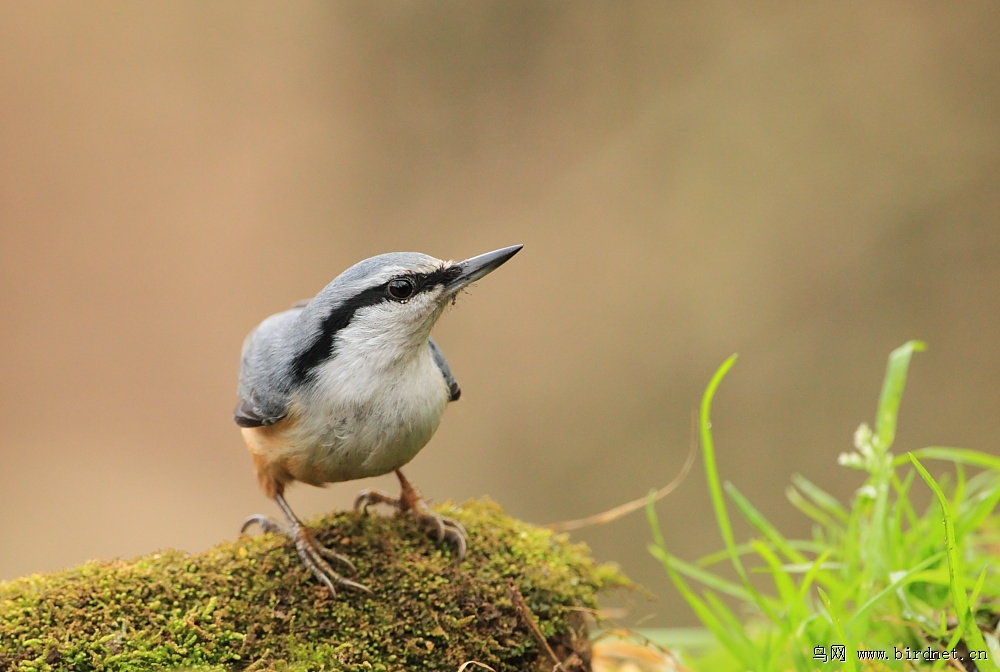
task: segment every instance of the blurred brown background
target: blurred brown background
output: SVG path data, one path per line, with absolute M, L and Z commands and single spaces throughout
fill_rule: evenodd
M 170 546 L 195 551 L 234 536 L 246 514 L 276 511 L 260 492 L 231 414 L 240 341 L 261 318 L 315 292 L 347 266 L 374 253 L 408 249 L 458 259 L 519 242 L 524 251 L 462 298 L 434 330 L 465 392 L 408 473 L 430 498 L 462 500 L 488 493 L 515 515 L 540 523 L 588 515 L 641 495 L 673 478 L 690 444 L 690 415 L 716 365 L 735 350 L 742 356 L 717 398 L 714 416 L 721 470 L 788 533 L 807 534 L 809 527 L 783 498 L 790 474 L 799 471 L 844 498 L 858 486 L 858 475 L 834 465 L 859 422 L 872 419 L 886 355 L 907 338 L 925 338 L 932 348 L 914 360 L 896 450 L 944 443 L 996 451 L 1000 385 L 1000 54 L 1000 5 L 987 2 L 702 3 L 456 2 L 427 3 L 4 3 L 0 8 L 0 497 L 0 579 L 69 566 L 93 557 L 131 556 Z M 650 535 L 641 514 L 575 535 L 652 589 L 658 601 L 634 600 L 633 618 L 677 625 L 692 621 L 645 547 Z M 667 540 L 690 559 L 720 547 L 699 465 L 682 488 L 659 506 Z M 295 487 L 289 498 L 302 516 L 347 505 L 361 486 L 396 487 L 385 478 L 327 488 Z

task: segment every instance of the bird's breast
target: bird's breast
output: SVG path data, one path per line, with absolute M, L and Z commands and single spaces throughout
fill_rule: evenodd
M 295 456 L 292 474 L 296 479 L 317 485 L 384 474 L 409 462 L 430 439 L 438 426 L 447 403 L 449 391 L 442 375 L 431 358 L 428 349 L 427 356 L 386 369 L 368 367 L 363 359 L 334 357 L 317 370 L 311 388 L 294 401 L 299 421 L 289 426 L 286 446 Z

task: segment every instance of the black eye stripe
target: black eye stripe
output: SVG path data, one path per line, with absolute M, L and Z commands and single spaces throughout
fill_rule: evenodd
M 334 339 L 338 331 L 347 327 L 359 309 L 383 303 L 397 301 L 388 296 L 388 284 L 394 280 L 405 279 L 411 280 L 414 284 L 413 296 L 421 292 L 452 281 L 460 275 L 462 271 L 458 266 L 439 268 L 429 273 L 414 273 L 402 274 L 380 285 L 362 290 L 333 309 L 320 323 L 320 328 L 313 343 L 292 362 L 292 376 L 298 384 L 305 380 L 314 369 L 332 356 Z
M 336 334 L 349 325 L 356 312 L 366 307 L 378 304 L 386 301 L 384 285 L 363 290 L 335 307 L 322 321 L 318 332 L 310 347 L 297 356 L 292 364 L 292 375 L 296 382 L 301 383 L 308 377 L 313 370 L 331 357 L 333 353 L 333 345 Z
M 422 281 L 421 285 L 429 288 L 441 284 L 447 284 L 459 277 L 462 273 L 462 269 L 457 266 L 450 266 L 437 269 L 431 273 L 421 274 Z
M 444 267 L 428 273 L 409 273 L 398 276 L 388 281 L 383 287 L 388 291 L 392 283 L 402 280 L 408 280 L 413 283 L 414 290 L 411 296 L 415 295 L 422 292 L 431 290 L 436 286 L 449 283 L 461 274 L 461 269 L 455 266 L 450 267 Z

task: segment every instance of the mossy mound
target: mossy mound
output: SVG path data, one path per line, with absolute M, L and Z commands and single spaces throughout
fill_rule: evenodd
M 459 564 L 445 545 L 435 543 L 412 518 L 336 513 L 309 523 L 319 541 L 350 556 L 359 570 L 352 578 L 371 588 L 373 595 L 342 589 L 334 600 L 301 564 L 289 542 L 279 535 L 270 534 L 223 543 L 201 554 L 167 551 L 131 560 L 95 561 L 65 572 L 30 576 L 0 585 L 0 670 L 138 670 L 179 668 L 239 670 L 457 670 L 466 661 L 478 661 L 498 671 L 553 668 L 553 664 L 517 607 L 512 580 L 548 643 L 562 656 L 574 651 L 586 658 L 586 636 L 582 615 L 595 605 L 595 591 L 626 581 L 613 566 L 596 566 L 584 546 L 570 544 L 565 538 L 505 516 L 499 506 L 484 500 L 440 509 L 466 525 L 471 550 Z

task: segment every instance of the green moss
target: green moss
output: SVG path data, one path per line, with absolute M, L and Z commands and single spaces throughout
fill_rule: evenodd
M 457 563 L 447 548 L 428 537 L 412 518 L 336 513 L 310 523 L 319 541 L 350 556 L 359 569 L 355 578 L 372 589 L 373 596 L 343 589 L 334 600 L 303 566 L 288 541 L 278 535 L 264 535 L 223 543 L 199 555 L 167 551 L 131 560 L 93 561 L 72 570 L 0 583 L 0 670 L 132 670 L 174 668 L 214 670 L 455 670 L 470 659 L 503 670 L 553 669 L 511 599 L 509 579 L 518 587 L 545 637 L 557 651 L 587 650 L 582 614 L 595 606 L 595 591 L 627 581 L 612 566 L 596 566 L 583 545 L 572 545 L 563 537 L 509 518 L 491 501 L 474 501 L 442 510 L 467 526 L 471 549 L 463 562 Z

